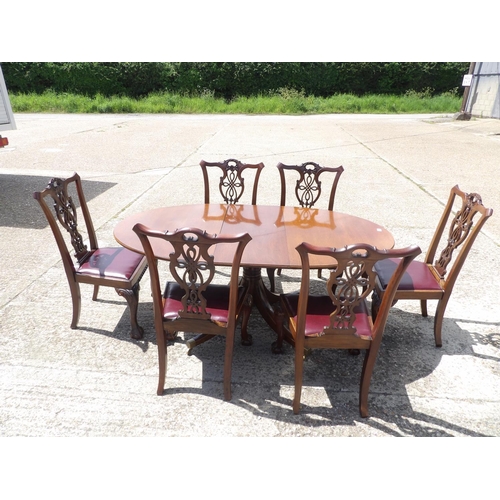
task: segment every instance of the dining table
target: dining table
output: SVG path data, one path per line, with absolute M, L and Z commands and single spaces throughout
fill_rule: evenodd
M 120 221 L 114 228 L 114 237 L 119 244 L 135 252 L 144 253 L 141 243 L 133 228 L 136 223 L 140 223 L 152 229 L 163 231 L 172 231 L 188 227 L 201 229 L 210 234 L 233 234 L 248 233 L 252 238 L 245 248 L 241 261 L 242 273 L 241 285 L 247 287 L 253 304 L 270 327 L 277 333 L 277 322 L 282 320 L 279 310 L 279 294 L 271 292 L 265 285 L 261 272 L 262 268 L 289 269 L 301 269 L 301 262 L 296 247 L 304 242 L 319 246 L 339 248 L 355 243 L 366 243 L 381 249 L 392 249 L 395 243 L 391 232 L 375 222 L 349 214 L 322 209 L 288 206 L 211 203 L 165 206 L 133 214 Z M 214 262 L 217 266 L 231 266 L 233 255 L 226 245 L 216 245 L 213 250 Z M 154 255 L 161 260 L 169 260 L 170 249 L 162 242 L 152 241 Z M 319 256 L 311 256 L 311 269 L 327 269 L 332 267 L 332 260 Z M 242 342 L 250 344 L 248 332 L 242 330 Z

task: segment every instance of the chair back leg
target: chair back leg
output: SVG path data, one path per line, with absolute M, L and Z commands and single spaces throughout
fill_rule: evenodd
M 427 300 L 422 300 L 420 301 L 421 307 L 421 314 L 423 317 L 427 317 L 428 316 L 427 307 Z
M 442 327 L 444 315 L 451 293 L 447 291 L 444 295 L 439 301 L 435 312 L 434 323 L 434 331 L 435 343 L 436 347 L 442 347 Z

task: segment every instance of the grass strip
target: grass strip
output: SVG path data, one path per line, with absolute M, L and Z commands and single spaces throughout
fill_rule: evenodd
M 228 114 L 288 114 L 293 115 L 316 114 L 351 114 L 355 113 L 374 114 L 417 113 L 454 113 L 460 110 L 462 98 L 454 93 L 449 93 L 433 96 L 428 93 L 409 92 L 403 96 L 387 95 L 371 95 L 359 96 L 347 94 L 334 95 L 324 98 L 309 96 L 293 90 L 282 89 L 269 95 L 261 95 L 253 97 L 238 97 L 229 101 L 216 97 L 210 92 L 205 92 L 195 96 L 173 94 L 165 92 L 152 94 L 138 99 L 117 96 L 107 97 L 101 95 L 87 96 L 47 91 L 42 94 L 10 94 L 11 105 L 14 113 L 125 113 Z

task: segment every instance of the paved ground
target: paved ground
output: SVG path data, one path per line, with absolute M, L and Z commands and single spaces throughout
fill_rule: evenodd
M 500 225 L 499 200 L 500 121 L 487 119 L 458 122 L 449 117 L 433 115 L 390 116 L 338 115 L 298 117 L 255 116 L 43 115 L 16 115 L 18 130 L 5 133 L 11 144 L 0 151 L 0 250 L 3 262 L 0 283 L 0 436 L 281 436 L 500 436 Z M 91 302 L 91 287 L 82 287 L 83 303 L 79 330 L 70 330 L 71 306 L 69 292 L 54 240 L 31 194 L 43 188 L 51 177 L 81 173 L 101 244 L 113 244 L 113 226 L 128 214 L 166 204 L 185 204 L 203 199 L 199 160 L 222 160 L 230 157 L 266 163 L 258 203 L 279 204 L 276 164 L 310 161 L 346 168 L 337 190 L 336 210 L 375 220 L 393 232 L 398 246 L 415 243 L 426 249 L 452 185 L 482 194 L 484 204 L 496 210 L 479 237 L 460 277 L 444 318 L 442 349 L 433 347 L 433 303 L 430 318 L 421 318 L 417 302 L 399 302 L 391 313 L 372 382 L 369 401 L 371 418 L 361 419 L 357 407 L 361 359 L 340 351 L 315 351 L 306 361 L 302 413 L 296 417 L 291 410 L 293 391 L 293 354 L 290 347 L 282 356 L 273 356 L 269 347 L 275 336 L 255 312 L 250 325 L 254 340 L 253 347 L 235 346 L 232 402 L 223 402 L 221 380 L 223 343 L 216 340 L 199 347 L 193 356 L 187 358 L 183 338 L 170 349 L 166 396 L 156 397 L 157 359 L 148 276 L 143 280 L 139 318 L 146 332 L 144 341 L 132 341 L 128 336 L 129 321 L 125 303 L 113 290 L 102 290 L 99 302 Z M 278 285 L 285 290 L 297 288 L 297 274 L 285 271 Z

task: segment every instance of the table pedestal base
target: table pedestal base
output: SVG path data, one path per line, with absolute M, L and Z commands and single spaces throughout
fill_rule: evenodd
M 240 284 L 248 288 L 248 292 L 252 298 L 252 305 L 256 307 L 262 317 L 273 331 L 277 333 L 283 331 L 283 339 L 294 346 L 293 338 L 287 328 L 283 323 L 284 317 L 279 304 L 279 295 L 268 290 L 263 282 L 261 274 L 261 268 L 251 267 L 252 268 L 244 267 L 243 274 Z M 244 343 L 245 338 L 251 337 L 246 330 L 246 325 L 242 325 L 242 344 L 249 345 Z M 274 341 L 273 346 L 273 353 L 281 353 L 282 349 Z

